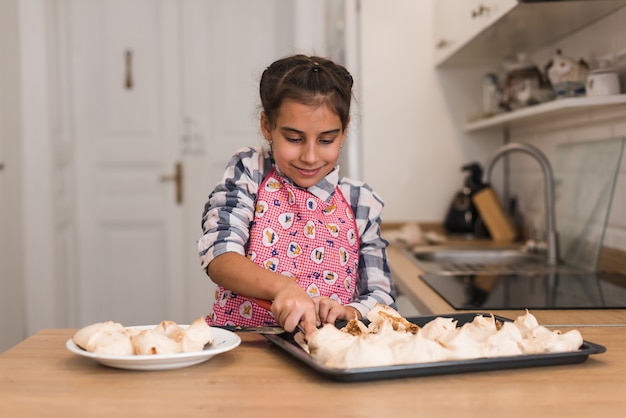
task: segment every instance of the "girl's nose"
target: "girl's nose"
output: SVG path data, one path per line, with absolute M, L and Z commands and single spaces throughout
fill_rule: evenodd
M 302 152 L 300 158 L 302 161 L 310 164 L 315 163 L 317 160 L 317 154 L 316 147 L 315 143 L 309 143 L 311 144 L 307 144 L 303 147 Z

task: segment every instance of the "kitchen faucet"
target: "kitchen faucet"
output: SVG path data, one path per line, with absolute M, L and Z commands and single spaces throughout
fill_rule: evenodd
M 546 239 L 547 245 L 547 264 L 552 266 L 558 264 L 559 260 L 558 237 L 556 229 L 554 195 L 554 178 L 551 166 L 546 156 L 537 148 L 528 144 L 520 143 L 509 143 L 499 148 L 488 164 L 486 171 L 486 183 L 490 182 L 491 173 L 495 164 L 500 157 L 511 152 L 523 152 L 535 158 L 542 168 L 545 184 L 546 223 L 547 233 Z

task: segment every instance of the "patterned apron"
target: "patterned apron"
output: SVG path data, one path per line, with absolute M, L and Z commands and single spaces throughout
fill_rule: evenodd
M 273 169 L 259 187 L 254 220 L 251 225 L 247 254 L 249 259 L 269 270 L 293 278 L 311 296 L 327 296 L 344 305 L 352 301 L 355 293 L 360 249 L 355 218 L 350 206 L 337 186 L 329 202 L 324 202 L 309 192 L 291 185 Z M 247 326 L 277 325 L 272 315 L 251 300 L 220 286 L 216 292 L 213 310 L 207 317 L 208 324 Z

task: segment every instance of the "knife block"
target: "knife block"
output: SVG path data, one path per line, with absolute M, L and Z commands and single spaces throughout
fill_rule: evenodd
M 475 205 L 479 213 L 491 236 L 493 241 L 500 242 L 512 242 L 518 237 L 512 221 L 503 210 L 499 198 L 494 190 L 490 187 L 487 187 L 475 193 L 472 198 Z

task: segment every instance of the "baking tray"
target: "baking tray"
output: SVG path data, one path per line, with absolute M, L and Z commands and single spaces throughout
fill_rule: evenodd
M 476 359 L 408 364 L 374 367 L 346 369 L 329 368 L 316 362 L 294 341 L 292 332 L 275 335 L 264 335 L 264 337 L 321 375 L 332 380 L 346 382 L 355 382 L 448 374 L 534 367 L 582 363 L 586 360 L 590 354 L 598 354 L 607 351 L 604 346 L 585 341 L 580 349 L 574 352 L 538 354 Z M 461 326 L 466 323 L 472 321 L 476 315 L 491 316 L 485 313 L 465 313 L 461 314 L 410 317 L 406 319 L 421 327 L 437 317 L 453 318 L 458 321 L 456 326 Z M 512 320 L 494 314 L 495 319 L 503 322 Z M 346 324 L 336 323 L 339 328 Z

